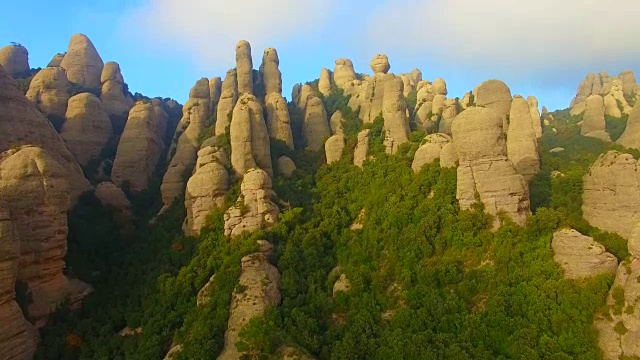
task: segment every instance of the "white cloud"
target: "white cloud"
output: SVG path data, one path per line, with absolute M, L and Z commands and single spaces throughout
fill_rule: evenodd
M 640 0 L 544 0 L 528 1 L 506 0 L 386 0 L 384 4 L 375 9 L 370 15 L 367 29 L 368 43 L 403 55 L 429 57 L 441 63 L 476 68 L 488 69 L 497 74 L 524 76 L 544 75 L 545 71 L 558 73 L 567 68 L 583 71 L 635 65 L 640 63 L 640 36 L 636 19 L 640 11 Z
M 337 0 L 269 0 L 148 0 L 145 4 L 133 10 L 122 18 L 121 27 L 130 36 L 137 36 L 147 44 L 156 47 L 165 47 L 173 51 L 179 49 L 186 52 L 199 66 L 214 63 L 218 66 L 232 67 L 235 60 L 235 44 L 242 39 L 248 40 L 252 46 L 254 62 L 260 61 L 263 48 L 272 47 L 320 28 L 322 22 L 330 16 L 330 12 Z

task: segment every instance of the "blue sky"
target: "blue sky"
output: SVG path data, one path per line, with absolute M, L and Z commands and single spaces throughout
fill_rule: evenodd
M 365 1 L 329 0 L 207 0 L 56 1 L 22 0 L 3 5 L 4 18 L 0 25 L 0 46 L 15 41 L 28 47 L 31 67 L 44 67 L 56 53 L 65 51 L 71 34 L 79 32 L 89 35 L 104 61 L 118 61 L 131 90 L 150 96 L 172 97 L 184 103 L 191 86 L 201 77 L 224 76 L 227 69 L 234 67 L 234 44 L 242 38 L 252 43 L 254 68 L 259 68 L 264 47 L 274 47 L 278 50 L 283 78 L 283 93 L 288 98 L 293 84 L 318 78 L 322 66 L 333 70 L 334 60 L 341 57 L 352 58 L 357 72 L 370 73 L 368 62 L 376 53 L 387 53 L 393 72 L 407 72 L 416 67 L 422 70 L 424 79 L 445 78 L 451 97 L 460 96 L 486 79 L 497 78 L 505 81 L 515 94 L 534 95 L 551 110 L 567 107 L 580 80 L 590 71 L 608 71 L 611 75 L 628 68 L 640 74 L 640 37 L 634 15 L 640 14 L 640 0 L 540 0 L 526 3 L 510 0 L 371 0 Z

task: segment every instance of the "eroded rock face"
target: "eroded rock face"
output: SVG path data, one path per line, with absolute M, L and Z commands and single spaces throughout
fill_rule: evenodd
M 240 330 L 253 318 L 263 315 L 269 307 L 279 305 L 281 298 L 279 287 L 280 275 L 277 268 L 269 263 L 268 258 L 273 249 L 273 245 L 263 240 L 259 240 L 260 251 L 241 258 L 242 266 L 238 286 L 245 291 L 235 291 L 232 295 L 227 331 L 225 333 L 225 344 L 222 352 L 217 360 L 233 360 L 240 359 L 242 354 L 236 348 L 235 344 L 238 339 Z
M 510 113 L 510 122 L 506 141 L 508 158 L 514 165 L 518 174 L 522 175 L 527 182 L 531 180 L 540 170 L 540 163 L 538 151 L 536 135 L 532 126 L 531 112 L 528 102 L 522 96 L 516 95 L 513 100 Z
M 234 69 L 228 71 L 222 85 L 222 91 L 219 103 L 218 103 L 215 128 L 215 135 L 224 135 L 227 127 L 230 126 L 232 113 L 238 98 L 238 87 L 236 70 Z
M 357 79 L 353 64 L 351 60 L 346 58 L 336 59 L 333 74 L 333 81 L 336 86 L 342 89 L 346 83 Z
M 442 146 L 440 153 L 440 164 L 441 168 L 452 168 L 457 166 L 458 159 L 454 144 L 451 142 Z
M 273 92 L 268 94 L 265 100 L 265 104 L 267 112 L 267 127 L 269 134 L 272 139 L 280 140 L 287 144 L 292 150 L 294 147 L 293 137 L 290 125 L 290 117 L 286 101 L 280 93 Z
M 148 179 L 153 173 L 164 151 L 165 147 L 163 139 L 165 135 L 167 123 L 167 115 L 159 106 L 155 106 L 150 103 L 137 102 L 131 110 L 123 133 L 120 138 L 111 174 L 112 181 L 121 188 L 126 181 L 132 192 L 140 192 L 148 188 Z
M 244 175 L 241 186 L 241 194 L 236 204 L 225 212 L 224 218 L 225 222 L 225 236 L 233 237 L 240 234 L 245 231 L 253 231 L 267 228 L 277 222 L 279 213 L 278 207 L 274 204 L 272 200 L 277 195 L 273 192 L 271 180 L 268 174 L 261 169 L 255 168 L 247 171 Z
M 527 100 L 531 114 L 532 125 L 536 138 L 538 139 L 542 137 L 542 126 L 541 115 L 538 109 L 539 106 L 537 98 L 534 96 L 527 96 Z
M 131 204 L 124 192 L 113 183 L 106 181 L 98 184 L 95 189 L 95 196 L 99 199 L 103 206 L 112 207 L 118 210 L 122 213 L 127 215 L 131 215 Z
M 207 118 L 209 113 L 210 99 L 209 100 L 210 92 L 208 78 L 202 78 L 191 88 L 189 99 L 183 107 L 183 115 L 174 138 L 178 139 L 176 145 L 174 154 L 165 173 L 161 187 L 162 198 L 165 209 L 171 205 L 175 199 L 180 197 L 184 191 L 187 179 L 185 175 L 196 163 L 199 146 L 198 140 L 205 128 Z
M 24 145 L 35 145 L 46 151 L 59 165 L 63 167 L 65 176 L 70 185 L 71 199 L 71 206 L 75 203 L 80 194 L 89 188 L 89 184 L 75 158 L 67 148 L 63 140 L 47 119 L 24 95 L 19 89 L 17 84 L 0 65 L 0 151 L 5 151 L 13 147 Z
M 297 169 L 295 164 L 293 160 L 290 158 L 286 156 L 280 156 L 276 161 L 277 168 L 279 173 L 284 177 L 287 178 L 291 178 L 296 170 Z
M 210 96 L 210 105 L 209 110 L 211 114 L 217 114 L 217 107 L 221 97 L 222 91 L 222 79 L 219 77 L 213 77 L 209 80 Z
M 15 286 L 18 275 L 18 271 L 20 255 L 20 240 L 16 226 L 8 209 L 4 205 L 0 207 L 0 270 L 0 315 L 0 321 L 3 325 L 0 329 L 0 359 L 32 360 L 37 346 L 38 338 L 37 333 L 29 322 L 25 319 L 22 311 L 15 300 Z
M 605 115 L 603 98 L 599 95 L 590 95 L 585 101 L 585 109 L 584 116 L 581 128 L 581 134 L 587 136 L 591 133 L 597 132 L 605 130 Z
M 434 94 L 439 95 L 447 95 L 448 92 L 445 80 L 441 78 L 436 78 L 433 82 L 433 88 Z
M 331 76 L 328 69 L 326 68 L 322 68 L 319 79 L 318 86 L 319 91 L 325 96 L 329 95 L 331 91 Z
M 591 166 L 588 173 L 583 178 L 584 186 L 582 210 L 584 219 L 594 226 L 606 231 L 614 232 L 627 239 L 631 239 L 634 227 L 640 219 L 640 175 L 637 161 L 629 154 L 625 154 L 615 151 L 610 151 L 601 155 Z
M 320 98 L 312 94 L 307 100 L 304 119 L 303 132 L 305 148 L 314 151 L 318 151 L 322 149 L 325 141 L 331 136 L 331 133 L 324 104 Z
M 67 111 L 65 116 L 66 120 L 60 132 L 68 148 L 82 166 L 87 165 L 90 160 L 98 158 L 103 149 L 113 134 L 112 123 L 101 102 L 95 95 L 88 93 L 80 93 L 70 98 L 68 104 Z
M 458 102 L 454 99 L 446 99 L 443 105 L 443 109 L 442 114 L 439 125 L 439 132 L 446 134 L 451 134 L 451 126 L 457 115 L 459 111 L 459 106 Z
M 637 82 L 636 77 L 632 70 L 625 70 L 620 73 L 618 77 L 621 81 L 624 95 L 631 95 L 636 92 Z
M 627 148 L 640 149 L 640 102 L 637 102 L 630 114 L 624 132 L 616 142 L 617 143 Z
M 615 280 L 607 300 L 609 310 L 607 316 L 598 315 L 595 322 L 599 337 L 599 346 L 603 353 L 604 360 L 619 360 L 623 355 L 629 358 L 640 357 L 640 284 L 637 280 L 640 276 L 640 258 L 634 258 L 628 263 L 621 263 L 617 271 Z
M 511 93 L 509 87 L 503 82 L 499 80 L 488 80 L 479 85 L 476 91 L 475 100 L 476 105 L 479 106 L 494 110 L 503 120 L 503 127 L 506 132 L 507 126 L 506 117 L 510 111 L 512 98 L 511 97 Z
M 125 89 L 125 83 L 118 63 L 114 62 L 107 62 L 104 66 L 101 76 L 101 81 L 102 85 L 100 98 L 106 111 L 109 116 L 121 118 L 126 117 L 129 111 L 133 106 L 134 101 Z M 124 129 L 124 124 L 114 124 L 114 127 L 118 127 L 120 129 Z
M 371 70 L 376 74 L 386 74 L 390 70 L 390 66 L 389 61 L 387 55 L 383 54 L 376 54 L 370 63 Z
M 236 65 L 238 88 L 238 92 L 240 95 L 245 94 L 253 94 L 253 66 L 251 54 L 251 47 L 248 41 L 242 40 L 236 45 Z
M 228 159 L 228 155 L 224 149 L 212 143 L 211 146 L 203 146 L 198 152 L 198 158 L 193 173 L 187 183 L 186 187 L 184 204 L 187 211 L 187 215 L 183 225 L 183 231 L 188 235 L 198 235 L 205 224 L 208 215 L 214 208 L 223 208 L 226 193 L 229 188 L 229 175 L 224 165 L 229 163 Z
M 18 44 L 19 45 L 9 45 L 4 47 L 0 49 L 0 65 L 4 67 L 6 71 L 12 75 L 16 75 L 25 73 L 29 71 L 30 69 L 28 58 L 28 53 L 27 49 L 23 46 Z
M 342 156 L 343 151 L 345 146 L 345 142 L 344 135 L 340 133 L 341 134 L 336 134 L 330 137 L 325 143 L 325 155 L 327 164 L 330 164 L 339 161 Z
M 307 84 L 305 84 L 301 86 L 299 96 L 299 100 L 297 103 L 298 108 L 302 110 L 303 111 L 305 111 L 307 102 L 309 98 L 309 97 L 314 96 L 318 96 L 317 95 L 311 86 Z
M 29 306 L 29 314 L 37 327 L 44 325 L 49 315 L 69 292 L 69 282 L 63 274 L 64 262 L 67 246 L 67 212 L 70 198 L 69 187 L 63 168 L 43 149 L 31 146 L 24 146 L 4 152 L 0 156 L 0 195 L 12 215 L 20 243 L 20 260 L 17 279 L 27 284 L 33 302 Z
M 60 67 L 60 65 L 63 59 L 64 59 L 65 53 L 59 53 L 55 55 L 54 56 L 50 61 L 47 66 L 48 67 Z
M 437 133 L 428 135 L 424 138 L 421 145 L 416 152 L 412 164 L 412 168 L 415 173 L 418 173 L 424 166 L 432 163 L 436 160 L 440 159 L 442 148 L 447 144 L 451 143 L 451 137 L 445 134 Z
M 554 259 L 564 270 L 564 277 L 571 279 L 577 279 L 591 277 L 605 273 L 615 274 L 618 264 L 616 257 L 605 250 L 604 246 L 594 241 L 593 238 L 585 236 L 572 229 L 563 229 L 554 233 L 551 245 L 554 253 Z
M 282 94 L 282 84 L 281 73 L 279 69 L 279 58 L 276 49 L 272 48 L 266 48 L 264 52 L 260 69 L 265 88 L 266 95 L 273 93 Z
M 364 162 L 367 158 L 369 153 L 369 141 L 370 129 L 364 129 L 358 133 L 357 139 L 357 143 L 354 152 L 354 157 L 353 161 L 355 165 L 361 168 L 363 167 Z
M 386 132 L 385 141 L 386 152 L 390 154 L 395 154 L 401 144 L 408 142 L 408 136 L 410 131 L 408 118 L 406 114 L 406 106 L 403 93 L 403 82 L 399 77 L 395 77 L 385 83 L 382 114 L 384 118 L 384 128 Z
M 26 96 L 41 111 L 48 116 L 56 116 L 60 118 L 64 118 L 67 108 L 67 104 L 70 98 L 69 91 L 69 84 L 64 69 L 57 67 L 47 67 L 38 72 L 33 78 L 27 91 Z
M 265 171 L 269 176 L 273 175 L 271 159 L 269 134 L 265 122 L 263 108 L 254 96 L 249 94 L 244 94 L 239 100 L 234 109 L 230 130 L 231 150 L 231 165 L 238 176 L 243 176 L 246 171 L 252 168 L 258 167 Z
M 67 52 L 59 65 L 66 70 L 68 81 L 90 89 L 101 89 L 101 84 L 100 80 L 104 64 L 100 56 L 92 43 L 86 35 L 82 34 L 73 34 L 69 43 Z
M 494 216 L 502 210 L 517 224 L 524 225 L 527 217 L 530 213 L 528 189 L 523 177 L 517 173 L 513 164 L 507 157 L 507 151 L 502 128 L 503 121 L 495 111 L 479 107 L 472 107 L 459 114 L 456 118 L 452 126 L 453 139 L 459 161 L 456 196 L 462 209 L 469 209 L 476 200 L 475 196 L 476 192 L 485 206 L 485 211 Z M 500 227 L 500 221 L 497 216 L 494 221 L 494 228 Z

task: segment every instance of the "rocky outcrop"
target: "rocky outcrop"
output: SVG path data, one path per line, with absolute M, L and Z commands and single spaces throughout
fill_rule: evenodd
M 95 188 L 95 196 L 99 199 L 103 206 L 111 207 L 119 211 L 124 214 L 129 215 L 131 214 L 131 204 L 124 192 L 113 183 L 106 181 L 98 184 Z
M 16 226 L 8 209 L 4 205 L 0 207 L 0 270 L 0 315 L 0 321 L 3 325 L 0 329 L 0 359 L 31 360 L 37 347 L 38 337 L 37 333 L 29 322 L 25 319 L 22 311 L 15 300 L 15 286 L 18 275 L 21 245 Z
M 230 129 L 231 155 L 231 164 L 237 176 L 242 177 L 246 171 L 252 168 L 258 167 L 265 171 L 269 176 L 273 175 L 271 160 L 270 144 L 269 135 L 264 119 L 263 113 L 263 108 L 254 96 L 250 94 L 245 94 L 239 100 L 234 109 Z
M 217 113 L 216 117 L 215 132 L 216 135 L 224 135 L 227 127 L 230 126 L 232 113 L 238 99 L 238 87 L 236 70 L 234 69 L 227 72 L 222 86 L 222 90 L 220 100 L 216 111 Z
M 63 119 L 67 109 L 67 104 L 70 98 L 69 91 L 69 84 L 64 69 L 57 67 L 48 67 L 39 71 L 33 78 L 29 86 L 26 96 L 41 111 L 48 116 L 53 116 Z
M 622 116 L 622 113 L 615 98 L 612 94 L 607 94 L 609 95 L 604 96 L 603 101 L 604 99 L 604 107 L 605 115 L 614 117 L 619 118 Z
M 17 280 L 25 283 L 32 300 L 28 307 L 29 316 L 37 327 L 43 326 L 51 313 L 67 295 L 76 296 L 69 293 L 70 285 L 63 273 L 67 242 L 67 211 L 70 199 L 69 186 L 65 176 L 65 170 L 43 149 L 31 146 L 24 146 L 4 152 L 0 156 L 0 195 L 12 215 L 20 243 L 20 259 Z
M 47 66 L 48 67 L 60 67 L 60 65 L 63 59 L 64 59 L 65 53 L 59 53 L 55 55 L 54 56 L 50 61 Z
M 297 104 L 298 108 L 304 112 L 305 111 L 307 102 L 310 96 L 316 96 L 317 98 L 317 95 L 311 86 L 307 84 L 305 84 L 301 86 L 300 90 Z
M 322 68 L 321 71 L 319 79 L 318 86 L 319 91 L 322 95 L 327 96 L 330 94 L 331 90 L 331 76 L 328 69 L 326 68 Z
M 210 99 L 209 100 L 210 92 L 208 78 L 200 78 L 192 88 L 190 92 L 189 99 L 183 107 L 183 115 L 174 137 L 177 141 L 175 149 L 175 153 L 171 159 L 163 180 L 161 187 L 162 198 L 165 209 L 171 205 L 175 199 L 181 197 L 184 191 L 188 173 L 190 173 L 197 160 L 197 152 L 200 145 L 198 141 L 200 136 L 204 130 L 209 113 Z
M 601 155 L 591 166 L 588 173 L 583 177 L 584 189 L 582 197 L 583 202 L 582 206 L 583 216 L 590 224 L 603 230 L 616 233 L 627 239 L 631 239 L 634 227 L 640 220 L 640 175 L 637 161 L 629 154 L 625 154 L 615 151 L 610 151 Z
M 607 299 L 607 310 L 605 314 L 598 314 L 595 320 L 595 326 L 598 331 L 599 339 L 598 343 L 605 360 L 630 359 L 640 357 L 640 281 L 640 258 L 636 258 L 620 264 L 611 290 Z
M 112 123 L 101 102 L 96 96 L 90 93 L 80 93 L 70 98 L 68 104 L 66 115 L 66 120 L 60 132 L 68 148 L 82 166 L 87 165 L 90 160 L 97 159 L 113 134 Z
M 477 106 L 487 108 L 495 111 L 503 120 L 503 130 L 506 131 L 508 127 L 506 118 L 510 111 L 512 98 L 511 97 L 511 92 L 508 86 L 503 82 L 499 80 L 488 80 L 478 86 L 475 92 L 475 102 Z
M 214 208 L 223 208 L 226 193 L 229 188 L 229 175 L 224 165 L 229 165 L 228 155 L 225 150 L 216 143 L 215 138 L 210 141 L 205 142 L 197 154 L 198 158 L 193 173 L 189 179 L 186 186 L 184 205 L 187 211 L 187 215 L 183 225 L 183 231 L 188 235 L 198 235 L 205 224 L 208 215 Z
M 623 114 L 630 114 L 631 108 L 627 101 L 626 96 L 631 96 L 635 91 L 636 84 L 635 75 L 629 71 L 623 71 L 618 77 L 610 76 L 605 72 L 598 74 L 590 73 L 582 81 L 579 86 L 575 97 L 570 104 L 570 115 L 577 115 L 585 112 L 587 99 L 592 96 L 602 96 L 606 114 L 615 117 L 619 117 Z
M 324 104 L 320 98 L 314 95 L 308 97 L 305 109 L 305 112 L 303 128 L 303 133 L 305 148 L 312 151 L 318 151 L 322 149 L 325 141 L 331 136 L 331 133 Z
M 70 82 L 86 88 L 97 89 L 101 89 L 101 76 L 104 64 L 100 56 L 92 43 L 87 36 L 80 34 L 73 34 L 69 43 L 67 52 L 59 65 L 66 70 L 67 77 Z
M 538 139 L 542 137 L 542 126 L 541 115 L 538 109 L 539 105 L 537 98 L 534 96 L 527 96 L 527 103 L 528 103 L 531 115 L 532 126 L 536 137 Z
M 295 164 L 293 160 L 290 158 L 286 156 L 280 156 L 276 161 L 277 168 L 279 173 L 284 177 L 287 178 L 291 178 L 296 170 L 297 169 Z
M 217 114 L 217 108 L 221 98 L 222 92 L 222 79 L 219 77 L 213 77 L 209 80 L 210 98 L 210 105 L 209 110 L 211 114 Z
M 342 156 L 343 151 L 345 146 L 345 141 L 344 136 L 341 132 L 330 137 L 325 143 L 325 155 L 327 164 L 330 164 L 339 161 Z
M 411 166 L 414 172 L 418 173 L 424 166 L 432 163 L 436 160 L 440 159 L 442 148 L 452 141 L 451 137 L 445 134 L 437 133 L 428 135 L 423 139 L 422 143 L 416 152 Z
M 458 102 L 454 99 L 446 99 L 443 105 L 443 109 L 441 117 L 439 124 L 439 132 L 446 134 L 451 134 L 451 127 L 455 118 L 459 112 L 458 108 L 459 106 Z
M 385 144 L 386 152 L 390 154 L 396 153 L 400 145 L 408 142 L 408 136 L 410 131 L 409 126 L 409 121 L 406 114 L 406 106 L 403 91 L 403 81 L 398 77 L 394 77 L 393 79 L 386 82 L 384 86 L 384 93 L 382 113 L 384 118 L 385 140 Z
M 28 58 L 28 53 L 27 49 L 23 46 L 19 44 L 13 45 L 13 44 L 4 47 L 0 49 L 0 65 L 8 72 L 12 75 L 18 75 L 28 73 L 30 69 Z
M 572 229 L 565 229 L 554 232 L 551 245 L 554 255 L 554 261 L 560 265 L 563 269 L 565 278 L 576 279 L 591 277 L 606 273 L 615 274 L 618 266 L 618 262 L 615 256 L 607 252 L 602 245 L 594 241 L 591 237 L 585 236 Z
M 605 115 L 603 99 L 601 95 L 590 95 L 585 101 L 585 108 L 583 120 L 581 128 L 581 134 L 587 136 L 592 136 L 599 134 L 603 131 L 605 131 Z
M 266 48 L 264 52 L 260 69 L 265 88 L 265 92 L 267 96 L 272 93 L 282 94 L 282 84 L 281 73 L 279 69 L 279 58 L 276 49 L 272 48 Z
M 458 159 L 454 144 L 452 142 L 443 145 L 440 152 L 440 168 L 452 168 L 457 166 Z
M 630 96 L 635 94 L 636 90 L 637 84 L 636 76 L 632 70 L 623 70 L 618 76 L 622 83 L 622 88 L 624 95 Z
M 273 92 L 268 94 L 265 100 L 265 104 L 267 112 L 267 127 L 269 135 L 272 139 L 280 140 L 289 146 L 292 150 L 294 147 L 293 137 L 290 125 L 290 117 L 286 101 L 280 93 Z
M 272 189 L 272 183 L 268 174 L 261 169 L 255 168 L 247 171 L 244 175 L 241 185 L 241 193 L 235 205 L 228 209 L 224 214 L 225 226 L 224 235 L 232 237 L 238 235 L 245 231 L 251 232 L 257 230 L 267 228 L 276 223 L 278 219 L 279 211 L 278 207 L 271 200 L 277 196 Z
M 120 138 L 111 174 L 112 181 L 121 188 L 127 182 L 131 191 L 139 192 L 148 188 L 148 180 L 153 173 L 165 149 L 164 138 L 167 125 L 167 115 L 160 107 L 139 101 L 134 105 L 129 114 L 123 134 Z
M 538 151 L 536 135 L 532 126 L 531 112 L 528 102 L 517 94 L 513 99 L 510 112 L 510 122 L 508 130 L 506 144 L 508 157 L 515 167 L 518 174 L 522 175 L 527 182 L 531 180 L 540 170 L 540 163 Z
M 635 105 L 628 118 L 625 130 L 620 137 L 616 142 L 617 143 L 627 148 L 637 149 L 640 150 L 640 100 Z
M 517 224 L 524 225 L 526 218 L 530 213 L 528 189 L 522 175 L 517 174 L 514 165 L 507 157 L 507 151 L 502 127 L 503 121 L 495 111 L 480 107 L 472 107 L 459 114 L 456 118 L 452 126 L 453 139 L 459 161 L 456 196 L 462 209 L 469 209 L 476 200 L 476 192 L 485 207 L 485 211 L 494 216 L 502 211 Z M 494 229 L 500 226 L 500 220 L 497 216 L 494 220 Z
M 232 296 L 227 329 L 225 333 L 225 345 L 217 360 L 232 360 L 241 359 L 242 353 L 237 350 L 236 345 L 240 330 L 247 325 L 250 320 L 256 317 L 262 316 L 269 307 L 276 306 L 280 303 L 281 297 L 279 290 L 280 275 L 277 268 L 269 263 L 268 259 L 273 249 L 272 245 L 266 241 L 259 239 L 260 251 L 246 256 L 241 259 L 241 269 L 238 288 L 244 291 L 235 290 Z
M 436 95 L 447 95 L 448 93 L 446 83 L 444 79 L 440 78 L 436 78 L 433 82 L 433 90 Z
M 343 58 L 335 60 L 335 65 L 333 73 L 333 82 L 338 88 L 343 88 L 346 83 L 357 79 L 353 64 L 351 60 L 346 58 Z
M 114 62 L 107 62 L 104 66 L 101 76 L 101 81 L 102 85 L 100 98 L 108 115 L 115 119 L 126 119 L 130 110 L 133 106 L 134 102 L 127 90 L 125 88 L 125 83 L 118 63 Z M 120 131 L 124 128 L 124 124 L 121 122 L 112 124 L 113 126 Z
M 239 95 L 248 94 L 253 94 L 253 66 L 251 54 L 251 47 L 248 41 L 242 40 L 236 44 L 236 66 L 238 89 Z
M 59 165 L 63 167 L 65 176 L 70 185 L 71 199 L 71 206 L 75 203 L 80 194 L 89 189 L 89 184 L 75 158 L 67 148 L 63 140 L 47 119 L 23 94 L 16 83 L 0 65 L 0 152 L 22 145 L 32 145 L 40 147 L 48 153 Z
M 334 298 L 341 292 L 347 292 L 351 289 L 351 285 L 349 280 L 346 274 L 342 273 L 339 278 L 335 282 L 332 290 L 332 294 Z
M 364 129 L 358 133 L 357 138 L 357 143 L 354 152 L 354 156 L 353 161 L 355 165 L 361 168 L 363 167 L 364 162 L 367 158 L 369 153 L 369 141 L 370 129 Z

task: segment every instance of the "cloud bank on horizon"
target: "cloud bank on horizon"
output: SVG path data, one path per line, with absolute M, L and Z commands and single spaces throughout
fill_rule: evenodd
M 453 68 L 461 78 L 475 80 L 479 76 L 499 78 L 510 84 L 517 81 L 530 84 L 524 91 L 544 89 L 550 93 L 558 93 L 557 87 L 565 87 L 564 91 L 574 92 L 579 80 L 589 71 L 608 70 L 614 72 L 640 65 L 640 38 L 637 34 L 635 16 L 640 13 L 640 1 L 636 0 L 540 0 L 533 2 L 505 0 L 371 0 L 364 5 L 335 0 L 245 0 L 241 3 L 222 0 L 144 0 L 143 4 L 125 15 L 122 24 L 129 29 L 133 28 L 145 43 L 158 47 L 179 47 L 198 65 L 208 69 L 212 67 L 221 74 L 234 65 L 234 48 L 238 40 L 245 39 L 252 43 L 254 64 L 258 68 L 263 48 L 285 46 L 302 48 L 317 47 L 316 51 L 336 52 L 340 49 L 349 49 L 350 54 L 336 54 L 336 58 L 346 55 L 355 57 L 356 71 L 370 72 L 368 68 L 363 68 L 373 53 L 386 52 L 392 61 L 399 58 L 415 67 Z M 303 78 L 296 77 L 295 81 L 313 80 L 321 70 L 310 63 Z M 314 54 L 304 52 L 299 56 L 313 58 Z M 282 72 L 286 83 L 288 68 Z

